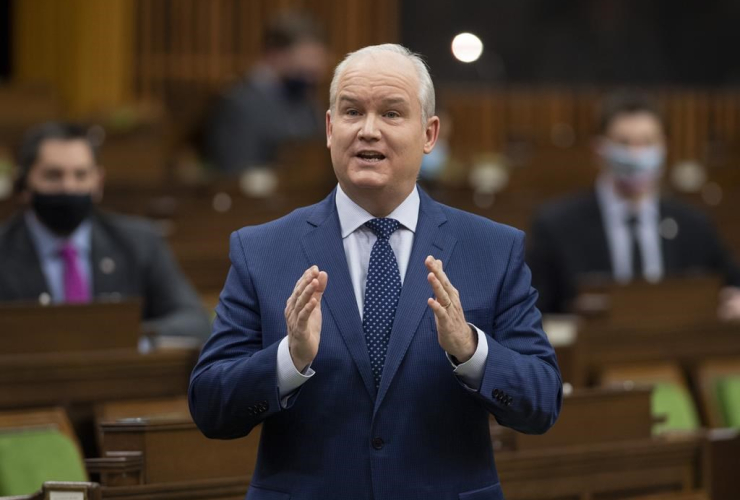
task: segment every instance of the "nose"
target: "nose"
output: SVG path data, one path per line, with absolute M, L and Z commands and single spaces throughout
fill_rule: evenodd
M 83 183 L 78 180 L 73 173 L 67 173 L 61 177 L 61 183 L 60 187 L 62 192 L 68 194 L 75 194 L 79 192 L 84 189 Z
M 359 132 L 359 137 L 361 140 L 372 141 L 376 141 L 380 139 L 380 131 L 377 125 L 377 119 L 376 115 L 372 113 L 368 113 L 365 117 Z

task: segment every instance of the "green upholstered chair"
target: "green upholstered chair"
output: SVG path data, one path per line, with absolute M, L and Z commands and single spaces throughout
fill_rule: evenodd
M 717 397 L 725 425 L 728 427 L 740 428 L 740 375 L 735 375 L 722 378 L 718 380 L 716 385 Z
M 686 388 L 678 384 L 667 382 L 658 382 L 654 386 L 651 404 L 653 417 L 666 417 L 665 421 L 655 425 L 653 429 L 653 434 L 658 434 L 666 431 L 683 430 L 693 430 L 699 428 L 700 424 L 697 412 L 693 401 Z
M 0 496 L 25 495 L 34 493 L 40 489 L 44 481 L 87 481 L 88 479 L 83 460 L 78 447 L 68 436 L 53 428 L 29 428 L 0 431 Z

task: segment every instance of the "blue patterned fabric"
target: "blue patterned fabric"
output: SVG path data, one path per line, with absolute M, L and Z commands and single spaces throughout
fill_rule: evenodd
M 247 500 L 304 500 L 327 499 L 378 500 L 504 500 L 498 478 L 489 430 L 490 414 L 501 424 L 526 433 L 543 433 L 554 423 L 560 410 L 562 390 L 555 354 L 544 333 L 529 270 L 524 261 L 524 234 L 520 231 L 438 203 L 420 190 L 419 220 L 391 331 L 380 385 L 377 389 L 345 253 L 334 193 L 318 204 L 298 210 L 269 224 L 243 228 L 232 234 L 230 256 L 232 264 L 219 303 L 211 337 L 204 346 L 190 381 L 189 398 L 193 419 L 206 436 L 224 439 L 239 438 L 262 423 L 257 463 L 250 482 Z M 281 405 L 277 382 L 277 349 L 287 332 L 284 315 L 285 303 L 300 276 L 313 264 L 328 273 L 328 283 L 321 302 L 322 326 L 319 350 L 310 367 L 317 372 Z M 459 380 L 439 343 L 434 316 L 426 301 L 433 296 L 424 260 L 429 254 L 441 260 L 451 282 L 459 291 L 466 319 L 486 333 L 489 349 L 480 389 L 473 392 Z
M 376 391 L 379 387 L 391 331 L 401 290 L 401 279 L 395 255 L 389 243 L 390 236 L 401 226 L 397 220 L 386 218 L 381 219 L 377 218 L 364 224 L 374 232 L 377 238 L 371 252 L 367 277 L 363 318 L 363 326 L 375 382 Z

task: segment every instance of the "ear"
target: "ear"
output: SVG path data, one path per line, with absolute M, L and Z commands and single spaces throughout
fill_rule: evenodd
M 428 119 L 425 130 L 425 136 L 424 153 L 426 154 L 430 153 L 433 149 L 438 137 L 440 128 L 440 120 L 436 115 Z
M 331 148 L 332 127 L 331 118 L 331 110 L 327 110 L 326 115 L 326 130 L 327 144 L 327 148 Z

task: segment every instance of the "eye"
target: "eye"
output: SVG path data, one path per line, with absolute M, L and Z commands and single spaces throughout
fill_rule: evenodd
M 392 119 L 399 118 L 401 117 L 400 113 L 399 113 L 395 111 L 389 111 L 385 113 L 385 116 Z
M 43 172 L 43 177 L 48 180 L 56 180 L 61 179 L 62 176 L 60 171 L 56 170 L 47 170 Z
M 345 111 L 345 115 L 355 117 L 353 116 L 358 116 L 361 114 L 357 110 L 352 108 L 349 108 Z

